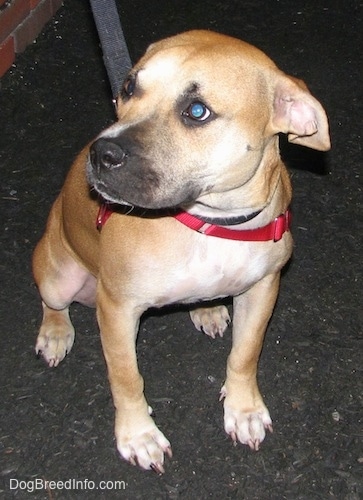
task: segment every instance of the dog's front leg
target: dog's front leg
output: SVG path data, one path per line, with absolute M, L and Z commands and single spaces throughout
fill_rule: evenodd
M 226 432 L 231 436 L 234 442 L 238 441 L 248 445 L 251 449 L 258 450 L 260 444 L 265 437 L 265 429 L 272 431 L 272 422 L 257 385 L 257 366 L 263 342 L 265 331 L 276 301 L 279 285 L 280 273 L 268 275 L 243 294 L 234 298 L 233 331 L 233 346 L 227 362 L 227 374 L 225 383 L 221 391 L 221 397 L 225 397 L 224 408 L 224 423 Z
M 138 465 L 145 469 L 152 469 L 159 473 L 164 473 L 164 453 L 171 457 L 171 448 L 169 442 L 156 426 L 152 418 L 143 392 L 144 386 L 143 380 L 138 370 L 135 345 L 140 317 L 143 311 L 139 310 L 125 296 L 122 303 L 111 298 L 104 288 L 99 284 L 97 300 L 97 313 L 101 334 L 103 349 L 107 365 L 110 384 L 116 411 L 115 420 L 115 432 L 118 450 L 122 457 L 134 465 Z

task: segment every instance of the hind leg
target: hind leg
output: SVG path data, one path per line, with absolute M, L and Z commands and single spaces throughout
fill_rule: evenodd
M 227 307 L 223 305 L 218 306 L 201 308 L 194 309 L 190 311 L 190 315 L 191 319 L 197 330 L 201 331 L 214 339 L 218 335 L 222 338 L 224 333 L 231 321 Z
M 54 239 L 54 233 L 47 232 L 37 246 L 34 252 L 33 261 L 33 273 L 42 299 L 43 309 L 43 318 L 35 348 L 37 354 L 41 354 L 50 367 L 56 367 L 71 349 L 74 341 L 75 332 L 69 316 L 69 307 L 72 302 L 76 301 L 89 306 L 95 306 L 96 278 L 76 262 L 59 239 Z

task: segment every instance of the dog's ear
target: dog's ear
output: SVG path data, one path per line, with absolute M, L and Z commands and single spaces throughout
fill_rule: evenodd
M 309 147 L 316 150 L 325 151 L 330 149 L 330 142 L 328 121 L 325 111 L 319 102 L 311 95 L 304 82 L 295 78 L 280 74 L 276 82 L 274 90 L 273 110 L 271 121 L 272 129 L 275 133 L 282 132 L 288 134 L 288 140 L 294 143 Z

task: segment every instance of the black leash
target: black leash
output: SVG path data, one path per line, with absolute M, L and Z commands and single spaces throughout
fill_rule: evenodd
M 106 68 L 111 87 L 114 104 L 120 91 L 123 82 L 132 66 L 126 42 L 124 36 L 116 5 L 115 0 L 90 0 L 93 15 L 102 47 L 104 64 Z

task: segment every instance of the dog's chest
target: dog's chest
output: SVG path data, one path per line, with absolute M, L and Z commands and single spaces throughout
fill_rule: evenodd
M 273 271 L 277 264 L 272 243 L 253 243 L 229 241 L 212 237 L 208 237 L 180 253 L 180 258 L 178 263 L 170 274 L 170 279 L 165 291 L 169 302 L 182 302 L 187 303 L 202 300 L 208 300 L 221 297 L 238 295 L 247 289 L 267 274 Z

